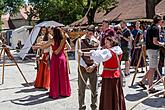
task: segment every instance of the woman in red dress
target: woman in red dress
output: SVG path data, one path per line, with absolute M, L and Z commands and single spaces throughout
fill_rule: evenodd
M 53 33 L 53 39 L 52 39 L 48 42 L 46 44 L 33 46 L 34 49 L 40 48 L 43 49 L 47 48 L 51 46 L 53 50 L 53 52 L 50 63 L 50 88 L 49 97 L 54 99 L 58 99 L 60 97 L 67 97 L 71 95 L 71 91 L 69 77 L 67 65 L 67 62 L 66 57 L 64 51 L 65 46 L 66 42 L 66 37 L 60 28 L 54 28 Z
M 118 44 L 117 40 L 114 38 L 107 37 L 105 40 L 105 45 L 106 49 L 99 50 L 87 52 L 82 53 L 80 50 L 80 55 L 91 56 L 92 59 L 98 63 L 103 62 L 103 71 L 101 77 L 102 75 L 102 83 L 100 99 L 99 110 L 126 110 L 125 101 L 122 87 L 120 78 L 120 74 L 118 62 L 117 57 L 118 56 L 121 61 L 122 55 L 122 51 Z
M 45 49 L 44 48 L 43 53 L 41 57 L 38 62 L 39 62 L 39 68 L 37 70 L 37 75 L 34 85 L 34 87 L 39 88 L 49 89 L 50 85 L 50 70 L 48 62 L 49 58 L 49 49 Z M 41 44 L 48 41 L 49 40 L 48 33 L 47 31 L 44 36 L 43 35 L 42 40 L 40 37 L 40 42 L 39 40 L 38 44 L 41 43 Z M 45 30 L 47 29 L 45 28 L 44 28 Z

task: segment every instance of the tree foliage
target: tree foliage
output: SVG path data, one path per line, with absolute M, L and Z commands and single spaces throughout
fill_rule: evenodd
M 46 20 L 53 20 L 64 23 L 65 24 L 69 24 L 76 20 L 80 19 L 80 18 L 82 14 L 82 7 L 79 6 L 75 1 L 76 0 L 29 0 L 29 4 L 33 6 L 33 10 L 35 11 L 34 16 L 38 16 L 39 17 L 41 21 Z
M 89 7 L 90 6 L 91 6 L 88 14 L 87 15 L 88 20 L 89 24 L 93 23 L 94 21 L 94 16 L 97 9 L 103 9 L 108 11 L 112 9 L 112 7 L 116 6 L 117 1 L 115 0 L 29 0 L 30 6 L 31 4 L 33 6 L 33 10 L 35 10 L 35 12 L 34 16 L 38 16 L 39 17 L 41 21 L 46 20 L 53 20 L 64 23 L 64 24 L 68 24 L 72 23 L 72 22 L 77 20 L 84 16 L 87 11 Z
M 7 13 L 5 12 L 10 13 L 17 13 L 19 10 L 21 5 L 22 6 L 24 2 L 24 0 L 1 0 L 0 3 L 0 9 L 3 13 Z
M 0 0 L 0 29 L 2 24 L 1 18 L 2 14 L 8 13 L 13 14 L 17 13 L 22 5 L 24 4 L 24 0 Z

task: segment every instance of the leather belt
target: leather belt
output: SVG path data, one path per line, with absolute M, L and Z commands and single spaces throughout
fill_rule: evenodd
M 103 68 L 103 70 L 111 70 L 109 71 L 119 70 L 119 68 Z

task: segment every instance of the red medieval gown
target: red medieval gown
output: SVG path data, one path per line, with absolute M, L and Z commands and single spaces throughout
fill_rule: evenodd
M 97 63 L 103 62 L 103 71 L 101 77 L 102 75 L 102 81 L 101 92 L 100 99 L 99 110 L 126 110 L 125 101 L 122 87 L 120 77 L 120 73 L 118 65 L 118 60 L 117 62 L 116 54 L 118 55 L 120 60 L 121 60 L 122 56 L 122 51 L 120 47 L 118 46 L 114 46 L 116 47 L 112 47 L 110 50 L 108 49 L 99 50 L 93 51 L 91 58 L 97 62 L 99 62 Z
M 57 55 L 54 53 L 52 54 L 50 68 L 50 88 L 49 97 L 54 98 L 52 99 L 56 99 L 60 97 L 67 97 L 71 95 L 71 90 L 70 86 L 69 75 L 67 66 L 67 62 L 66 57 L 64 51 L 65 44 L 62 49 Z M 52 47 L 53 51 L 57 50 L 59 46 L 55 45 L 52 45 Z

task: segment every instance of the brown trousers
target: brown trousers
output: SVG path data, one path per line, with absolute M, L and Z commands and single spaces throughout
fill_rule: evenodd
M 91 105 L 91 109 L 93 110 L 97 110 L 97 106 L 98 106 L 97 102 L 98 90 L 98 82 L 97 82 L 98 80 L 97 75 L 97 71 L 95 71 L 92 73 L 88 73 L 86 72 L 84 67 L 80 66 L 81 72 L 84 79 L 87 84 L 87 80 L 89 79 L 90 87 L 92 93 L 91 94 L 91 103 L 92 101 Z M 85 101 L 84 103 L 85 93 L 86 85 L 82 79 L 80 75 L 80 73 L 79 71 L 78 78 L 78 88 L 79 86 L 78 92 L 79 108 L 79 110 L 85 110 L 86 108 Z

